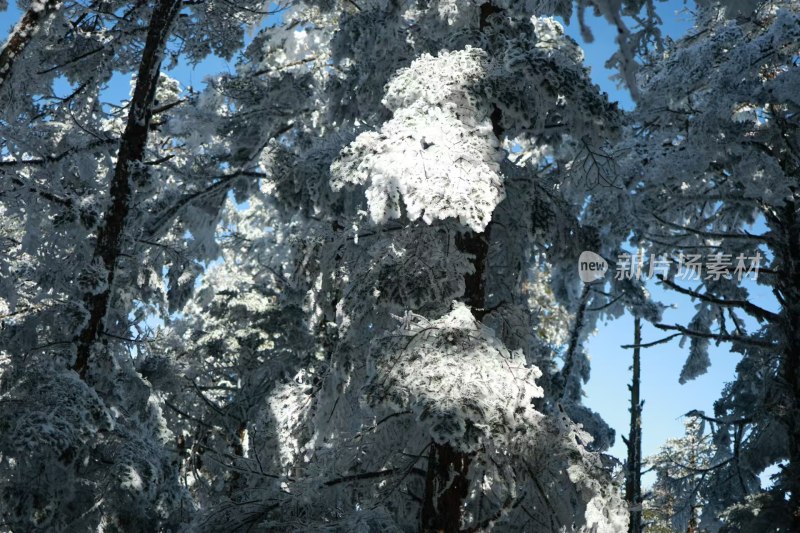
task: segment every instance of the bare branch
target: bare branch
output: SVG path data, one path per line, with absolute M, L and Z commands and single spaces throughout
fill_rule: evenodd
M 711 339 L 723 342 L 735 342 L 763 348 L 776 348 L 778 344 L 749 337 L 744 337 L 736 335 L 722 334 L 718 334 L 707 332 L 692 330 L 680 325 L 671 325 L 658 323 L 653 326 L 666 331 L 678 331 L 682 334 L 690 337 Z

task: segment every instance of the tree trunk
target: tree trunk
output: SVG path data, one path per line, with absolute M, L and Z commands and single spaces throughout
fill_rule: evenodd
M 688 524 L 686 533 L 698 533 L 698 510 L 699 510 L 698 506 L 693 504 L 690 508 L 690 516 Z
M 640 356 L 641 334 L 641 318 L 636 317 L 634 323 L 634 341 L 632 371 L 632 382 L 628 387 L 631 394 L 630 399 L 630 430 L 629 437 L 626 443 L 628 447 L 625 492 L 625 496 L 629 506 L 629 533 L 642 533 L 641 465 L 641 419 L 642 403 L 640 397 Z
M 571 401 L 580 402 L 582 393 L 580 387 L 579 377 L 573 381 L 572 376 L 575 371 L 576 363 L 576 356 L 582 331 L 584 327 L 586 312 L 590 296 L 591 284 L 585 284 L 582 291 L 568 343 L 564 359 L 564 364 L 562 370 L 556 377 L 554 381 L 554 388 L 555 396 L 562 398 L 562 401 Z
M 5 44 L 0 52 L 0 88 L 10 76 L 14 64 L 44 22 L 62 6 L 62 0 L 45 0 L 42 4 L 35 1 L 13 29 Z
M 422 531 L 430 532 L 456 533 L 460 531 L 463 503 L 468 494 L 469 482 L 467 476 L 471 460 L 470 455 L 458 451 L 448 444 L 440 444 L 432 443 L 428 460 L 428 467 L 425 485 L 425 498 L 422 511 Z
M 785 271 L 778 281 L 778 288 L 783 298 L 782 320 L 784 332 L 784 351 L 781 363 L 780 376 L 787 390 L 786 405 L 782 406 L 780 417 L 786 426 L 789 439 L 788 463 L 784 471 L 785 487 L 790 493 L 788 504 L 793 531 L 800 531 L 800 223 L 796 216 L 796 207 L 794 202 L 788 202 L 784 211 L 784 236 L 782 264 L 780 268 Z
M 461 520 L 465 501 L 469 491 L 468 471 L 472 459 L 471 455 L 458 451 L 448 444 L 431 443 L 426 476 L 425 491 L 421 516 L 422 531 L 429 532 L 457 533 L 461 528 Z M 456 246 L 460 251 L 473 257 L 474 272 L 464 276 L 465 288 L 463 302 L 469 306 L 476 321 L 481 322 L 487 312 L 485 296 L 486 274 L 492 224 L 490 221 L 483 233 L 471 232 L 456 236 Z M 479 30 L 483 31 L 488 23 L 488 17 L 501 11 L 489 1 L 480 5 Z M 502 112 L 496 105 L 491 116 L 493 133 L 501 142 L 504 132 L 501 124 Z
M 110 187 L 110 202 L 98 233 L 94 256 L 104 268 L 105 284 L 101 292 L 88 294 L 83 298 L 90 318 L 77 336 L 77 357 L 73 368 L 85 379 L 92 347 L 104 330 L 104 321 L 110 304 L 117 259 L 120 255 L 125 231 L 135 192 L 135 187 L 144 181 L 144 171 L 141 167 L 146 145 L 162 58 L 172 24 L 180 9 L 181 0 L 159 0 L 152 14 L 128 116 L 126 127 L 122 136 L 116 164 Z
M 458 451 L 450 445 L 431 442 L 429 454 L 421 521 L 423 532 L 433 532 L 456 533 L 461 530 L 461 520 L 464 504 L 469 488 L 468 471 L 472 459 L 470 454 Z M 480 322 L 485 314 L 485 273 L 489 247 L 491 222 L 483 234 L 471 233 L 458 236 L 456 243 L 460 251 L 473 255 L 474 272 L 465 276 L 465 292 L 463 300 L 471 309 L 476 321 Z

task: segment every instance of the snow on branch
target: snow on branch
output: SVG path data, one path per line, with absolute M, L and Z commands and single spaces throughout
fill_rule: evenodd
M 437 443 L 450 445 L 465 452 L 477 450 L 484 438 L 492 438 L 495 443 L 503 441 L 517 430 L 533 431 L 541 417 L 532 407 L 533 398 L 543 397 L 543 389 L 534 382 L 543 374 L 534 366 L 527 366 L 520 351 L 509 352 L 488 327 L 476 322 L 468 307 L 455 301 L 452 311 L 438 320 L 429 321 L 408 313 L 396 334 L 380 339 L 374 349 L 370 363 L 371 377 L 366 388 L 367 397 L 372 404 L 382 404 L 399 411 L 412 410 Z
M 486 75 L 487 59 L 484 50 L 469 47 L 453 52 L 442 52 L 436 57 L 427 54 L 414 61 L 410 67 L 401 70 L 389 84 L 383 102 L 395 115 L 377 132 L 362 133 L 349 147 L 345 148 L 331 167 L 333 188 L 339 190 L 346 184 L 367 185 L 366 195 L 372 220 L 381 222 L 400 217 L 404 212 L 412 221 L 421 218 L 427 223 L 448 218 L 455 218 L 478 233 L 490 222 L 492 211 L 505 198 L 499 164 L 504 155 L 492 130 L 489 106 L 474 95 L 472 89 Z

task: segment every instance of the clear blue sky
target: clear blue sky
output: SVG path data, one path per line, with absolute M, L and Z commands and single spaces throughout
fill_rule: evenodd
M 645 456 L 654 453 L 667 438 L 682 435 L 681 415 L 693 409 L 710 411 L 724 383 L 732 379 L 739 355 L 729 353 L 726 344 L 711 349 L 712 367 L 706 375 L 684 385 L 678 384 L 678 377 L 688 351 L 679 347 L 677 340 L 642 351 L 642 389 L 645 402 L 643 417 L 643 451 Z M 633 318 L 627 315 L 617 320 L 599 325 L 597 333 L 589 341 L 588 350 L 592 357 L 592 377 L 586 388 L 586 403 L 601 414 L 606 421 L 617 430 L 618 435 L 628 433 L 628 386 L 630 375 L 631 352 L 619 347 L 633 342 Z M 594 81 L 625 109 L 632 109 L 633 103 L 627 91 L 618 89 L 604 63 L 614 51 L 616 31 L 604 21 L 594 18 L 590 13 L 586 15 L 595 37 L 593 44 L 583 43 L 575 20 L 566 31 L 584 46 L 587 65 L 591 67 Z M 219 58 L 212 57 L 195 66 L 181 65 L 167 72 L 186 86 L 202 89 L 205 76 L 231 70 L 231 64 Z M 664 24 L 664 33 L 678 38 L 690 28 L 689 15 L 680 12 L 685 6 L 681 0 L 670 0 L 658 5 Z M 665 314 L 664 321 L 668 323 L 687 323 L 693 311 L 693 303 L 653 286 L 650 291 L 662 302 L 676 306 Z M 105 92 L 108 101 L 116 103 L 128 96 L 130 75 L 116 75 Z M 4 41 L 10 29 L 20 17 L 20 11 L 12 1 L 8 10 L 0 14 L 0 40 Z M 754 287 L 754 301 L 763 307 L 774 308 L 774 300 L 769 292 L 762 287 Z M 662 338 L 664 333 L 645 323 L 643 330 L 643 342 Z M 611 452 L 622 459 L 626 456 L 624 445 L 619 437 Z M 56 91 L 66 93 L 69 88 L 64 84 L 57 84 Z

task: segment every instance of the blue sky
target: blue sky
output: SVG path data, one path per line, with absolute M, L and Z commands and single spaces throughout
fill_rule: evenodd
M 681 435 L 683 430 L 681 416 L 694 408 L 711 412 L 713 404 L 725 382 L 732 379 L 739 355 L 729 353 L 725 344 L 711 349 L 712 367 L 707 374 L 684 385 L 677 383 L 688 350 L 679 347 L 677 339 L 642 352 L 642 389 L 645 402 L 643 417 L 643 452 L 645 456 L 654 453 L 667 438 Z M 633 342 L 633 318 L 626 315 L 619 319 L 600 325 L 588 344 L 588 350 L 592 357 L 592 377 L 586 388 L 586 403 L 600 414 L 620 435 L 628 432 L 628 385 L 630 377 L 631 352 L 619 347 Z M 591 67 L 594 81 L 625 109 L 632 109 L 633 103 L 627 91 L 618 89 L 616 82 L 610 79 L 614 73 L 604 68 L 604 63 L 616 48 L 616 30 L 587 12 L 587 18 L 595 38 L 592 44 L 583 43 L 575 20 L 566 31 L 584 46 L 587 65 Z M 179 80 L 183 85 L 201 89 L 205 76 L 233 69 L 230 63 L 216 57 L 211 57 L 196 66 L 182 65 L 168 71 L 169 75 Z M 685 6 L 682 1 L 670 0 L 659 5 L 659 12 L 664 22 L 664 33 L 678 38 L 690 28 L 689 15 L 681 12 Z M 687 323 L 695 306 L 685 297 L 678 298 L 672 293 L 667 293 L 653 285 L 650 290 L 657 299 L 674 306 L 663 318 L 666 323 Z M 111 103 L 128 96 L 130 76 L 118 75 L 112 79 L 105 93 Z M 20 17 L 20 11 L 12 2 L 7 11 L 0 13 L 0 40 L 4 41 L 8 31 Z M 774 310 L 774 301 L 769 291 L 750 283 L 755 303 Z M 665 334 L 646 323 L 643 328 L 643 342 L 661 339 Z M 626 452 L 619 435 L 612 451 L 617 457 L 624 458 Z M 67 89 L 66 85 L 56 89 L 60 92 Z

